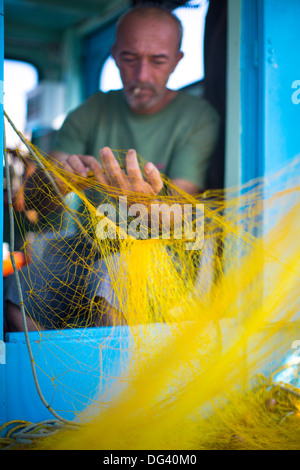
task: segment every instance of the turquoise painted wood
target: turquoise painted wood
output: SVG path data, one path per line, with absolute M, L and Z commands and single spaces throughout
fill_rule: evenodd
M 0 152 L 1 156 L 3 155 L 3 78 L 4 56 L 4 19 L 3 0 L 0 0 Z M 0 206 L 2 211 L 1 216 L 1 227 L 3 227 L 3 180 L 0 176 Z M 3 340 L 3 323 L 4 322 L 0 321 L 0 341 Z M 3 281 L 1 276 L 0 286 L 0 290 L 1 298 L 3 298 Z M 0 160 L 0 169 L 2 175 L 3 173 L 3 158 L 1 157 Z M 2 246 L 3 240 L 3 228 L 0 234 L 0 246 Z M 1 266 L 2 264 L 2 252 L 0 249 L 0 253 Z
M 99 89 L 99 80 L 101 69 L 105 61 L 110 54 L 110 50 L 113 43 L 114 42 L 116 25 L 114 24 L 110 24 L 105 29 L 95 32 L 87 37 L 84 43 L 84 85 L 85 83 L 84 94 L 86 98 L 100 90 Z
M 299 129 L 300 125 L 300 55 L 297 50 L 299 28 L 300 4 L 299 0 L 242 0 L 241 71 L 241 110 L 242 114 L 241 133 L 242 184 L 258 177 L 268 176 L 291 162 L 300 152 Z
M 5 415 L 6 403 L 5 372 L 5 347 L 3 335 L 3 314 L 2 301 L 0 307 L 0 424 L 3 420 Z M 3 156 L 3 73 L 4 51 L 4 33 L 3 0 L 0 0 L 0 155 Z M 2 211 L 1 216 L 1 227 L 3 227 L 3 180 L 0 176 L 0 206 Z M 0 298 L 3 299 L 3 279 L 0 275 Z M 3 229 L 0 230 L 0 247 L 2 246 L 3 240 Z M 0 164 L 1 172 L 3 175 L 3 158 L 0 158 Z M 2 250 L 0 250 L 0 261 L 2 266 Z
M 300 156 L 300 141 L 299 137 L 300 121 L 300 103 L 296 99 L 297 87 L 299 97 L 300 79 L 300 57 L 298 43 L 299 32 L 300 2 L 296 0 L 277 1 L 271 0 L 264 0 L 264 25 L 263 36 L 264 46 L 265 76 L 263 93 L 265 110 L 264 124 L 265 173 L 269 174 L 283 165 L 292 161 L 296 156 Z
M 240 64 L 241 114 L 241 179 L 240 183 L 243 184 L 256 178 L 263 176 L 264 172 L 263 134 L 264 110 L 264 101 L 262 96 L 264 84 L 264 76 L 265 70 L 263 56 L 261 52 L 263 45 L 263 38 L 262 33 L 264 20 L 261 13 L 263 1 L 257 0 L 242 0 L 241 7 L 241 41 Z
M 119 328 L 99 328 L 68 330 L 63 331 L 29 332 L 30 342 L 35 364 L 38 385 L 44 398 L 60 417 L 68 420 L 72 420 L 96 399 L 104 406 L 110 402 L 116 389 L 120 390 L 120 377 L 126 374 L 129 358 L 129 349 L 131 342 L 130 330 L 125 327 Z M 21 419 L 33 422 L 55 418 L 52 413 L 48 410 L 38 394 L 32 371 L 31 364 L 25 339 L 25 333 L 8 333 L 6 337 L 6 407 L 2 422 Z

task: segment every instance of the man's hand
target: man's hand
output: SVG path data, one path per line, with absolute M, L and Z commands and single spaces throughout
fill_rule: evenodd
M 100 164 L 93 156 L 85 155 L 69 155 L 64 162 L 64 169 L 73 175 L 85 178 L 87 177 L 89 172 L 92 172 L 96 178 L 99 177 L 102 172 L 102 168 Z
M 106 147 L 100 150 L 100 155 L 102 170 L 100 173 L 95 174 L 96 179 L 102 184 L 117 189 L 117 194 L 132 193 L 148 196 L 155 196 L 159 193 L 163 186 L 163 182 L 159 171 L 155 165 L 149 162 L 145 165 L 144 170 L 146 180 L 144 179 L 138 163 L 136 151 L 132 149 L 127 152 L 126 157 L 126 175 L 125 173 L 114 156 L 110 148 Z
M 126 157 L 126 174 L 120 166 L 111 149 L 107 147 L 103 147 L 99 152 L 101 163 L 92 156 L 86 155 L 70 155 L 57 153 L 53 155 L 55 158 L 68 174 L 71 182 L 83 189 L 88 188 L 90 184 L 87 177 L 89 172 L 93 172 L 96 181 L 112 190 L 115 196 L 126 194 L 135 193 L 147 196 L 156 196 L 163 187 L 163 182 L 159 171 L 155 165 L 149 162 L 144 167 L 145 179 L 144 179 L 138 163 L 136 151 L 132 149 L 127 152 Z
M 96 179 L 98 179 L 100 173 L 102 173 L 102 168 L 99 162 L 92 156 L 88 155 L 68 154 L 61 152 L 53 152 L 51 156 L 58 167 L 66 172 L 64 176 L 67 177 L 68 181 L 73 184 L 78 188 L 82 190 L 86 189 L 91 185 L 87 177 L 89 172 L 93 173 Z M 58 185 L 60 190 L 62 194 L 66 194 L 72 189 L 63 183 L 62 180 L 59 180 Z

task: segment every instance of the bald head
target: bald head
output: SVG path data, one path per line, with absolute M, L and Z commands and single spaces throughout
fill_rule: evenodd
M 180 51 L 182 40 L 183 33 L 183 29 L 180 21 L 171 11 L 164 7 L 160 6 L 138 6 L 131 9 L 122 15 L 119 19 L 117 23 L 116 34 L 116 43 L 119 41 L 123 31 L 127 24 L 133 20 L 141 21 L 145 20 L 162 23 L 172 25 L 176 33 L 177 39 L 176 44 L 178 52 Z

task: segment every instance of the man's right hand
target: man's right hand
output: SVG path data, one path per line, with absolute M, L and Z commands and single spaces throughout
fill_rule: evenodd
M 90 184 L 87 178 L 88 174 L 92 172 L 97 180 L 99 180 L 102 169 L 100 163 L 93 156 L 87 155 L 68 154 L 61 152 L 52 152 L 51 156 L 58 167 L 64 171 L 64 176 L 68 181 L 79 189 L 84 190 L 88 188 Z M 58 186 L 62 194 L 67 194 L 71 189 L 69 185 L 64 183 L 63 181 L 59 181 Z

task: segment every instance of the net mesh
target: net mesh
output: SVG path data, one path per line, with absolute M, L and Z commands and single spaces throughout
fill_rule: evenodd
M 299 318 L 299 157 L 270 177 L 253 181 L 240 188 L 207 191 L 195 197 L 180 191 L 166 177 L 158 202 L 172 208 L 165 220 L 149 218 L 149 211 L 158 199 L 130 192 L 119 194 L 113 187 L 103 186 L 94 178 L 73 178 L 26 140 L 26 151 L 17 150 L 25 169 L 13 207 L 19 211 L 18 228 L 23 241 L 22 249 L 30 269 L 26 277 L 24 311 L 34 322 L 38 331 L 38 349 L 33 351 L 33 359 L 42 375 L 50 380 L 48 405 L 58 419 L 59 429 L 45 437 L 38 430 L 34 440 L 30 427 L 28 446 L 45 449 L 299 449 L 299 362 L 298 358 Z M 99 300 L 106 281 L 115 310 L 107 329 L 108 314 Z M 63 349 L 56 336 L 68 338 L 73 329 L 72 349 Z M 123 167 L 126 151 L 115 150 L 114 154 Z M 63 395 L 65 408 L 55 408 L 55 396 Z M 76 417 L 65 422 L 59 415 Z M 34 174 L 35 184 L 30 188 L 29 180 Z M 26 426 L 21 424 L 23 442 Z M 141 169 L 145 162 L 139 157 Z M 21 280 L 23 270 L 17 272 Z M 41 362 L 41 354 L 48 357 Z

